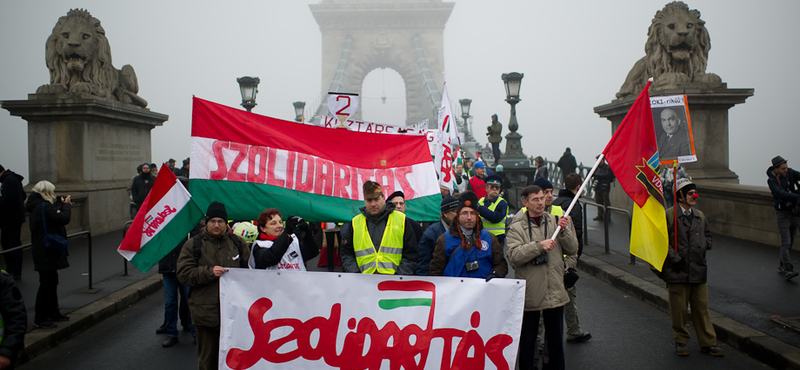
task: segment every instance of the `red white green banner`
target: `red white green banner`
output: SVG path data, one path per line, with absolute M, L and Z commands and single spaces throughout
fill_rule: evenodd
M 119 253 L 136 267 L 144 273 L 148 270 L 177 246 L 203 216 L 201 209 L 193 202 L 189 193 L 166 164 L 162 164 L 157 176 L 149 193 L 140 208 L 118 249 Z
M 483 279 L 440 277 L 408 277 L 350 274 L 334 275 L 316 272 L 281 272 L 261 270 L 231 269 L 220 277 L 221 323 L 219 369 L 475 369 L 514 369 L 518 350 L 526 283 L 522 280 L 496 278 L 488 282 Z
M 193 108 L 190 189 L 194 198 L 202 208 L 217 200 L 226 205 L 229 219 L 248 220 L 256 219 L 260 212 L 267 208 L 276 207 L 285 215 L 296 215 L 310 221 L 343 222 L 349 221 L 363 204 L 362 184 L 369 179 L 381 183 L 386 196 L 399 189 L 405 193 L 408 217 L 418 221 L 434 221 L 438 219 L 441 197 L 426 138 L 418 135 L 386 135 L 312 126 L 258 115 L 195 98 Z

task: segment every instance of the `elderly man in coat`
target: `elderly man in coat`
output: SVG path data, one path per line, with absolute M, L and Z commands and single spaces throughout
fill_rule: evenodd
M 544 211 L 545 205 L 545 196 L 543 190 L 534 184 L 522 190 L 522 201 L 527 210 L 517 214 L 509 227 L 506 241 L 509 261 L 515 269 L 516 277 L 526 279 L 526 296 L 520 340 L 520 352 L 519 365 L 521 370 L 535 369 L 534 355 L 540 314 L 543 315 L 549 355 L 549 369 L 564 369 L 563 329 L 564 307 L 570 300 L 564 284 L 565 265 L 564 258 L 576 258 L 578 249 L 578 240 L 568 215 L 558 218 Z M 555 239 L 550 239 L 558 225 L 561 229 Z

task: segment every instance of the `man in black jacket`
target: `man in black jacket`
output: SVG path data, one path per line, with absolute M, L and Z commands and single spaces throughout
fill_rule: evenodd
M 26 196 L 22 184 L 24 177 L 9 170 L 0 165 L 0 229 L 2 229 L 2 235 L 0 238 L 0 243 L 5 251 L 6 250 L 17 247 L 21 245 L 21 227 L 25 220 L 24 203 Z M 23 254 L 21 250 L 13 252 L 7 253 L 5 257 L 7 272 L 12 275 L 15 280 L 21 279 Z
M 777 156 L 772 159 L 772 165 L 767 169 L 768 185 L 772 193 L 778 226 L 781 238 L 779 272 L 788 280 L 798 276 L 799 272 L 794 271 L 790 255 L 797 229 L 800 225 L 800 208 L 798 208 L 798 200 L 800 200 L 800 172 L 788 167 L 787 161 L 782 156 Z
M 131 219 L 133 219 L 147 196 L 154 182 L 154 178 L 151 173 L 151 169 L 149 164 L 145 163 L 142 166 L 142 173 L 133 179 L 131 190 L 132 199 L 131 212 Z
M 12 277 L 4 271 L 0 270 L 0 316 L 3 320 L 0 320 L 0 343 L 0 369 L 13 369 L 16 362 L 18 353 L 24 349 L 24 339 L 27 328 L 27 315 L 22 296 Z
M 188 302 L 190 287 L 182 284 L 178 281 L 176 273 L 178 256 L 184 244 L 192 237 L 199 235 L 205 225 L 204 220 L 201 220 L 193 229 L 186 238 L 179 243 L 173 250 L 159 261 L 158 266 L 158 272 L 162 275 L 162 279 L 165 302 L 165 308 L 164 323 L 156 331 L 157 334 L 167 334 L 167 338 L 162 342 L 162 346 L 166 348 L 173 346 L 179 342 L 177 326 L 178 318 L 180 318 L 183 330 L 191 332 L 193 337 L 195 337 L 195 330 L 194 326 L 191 322 L 191 317 Z
M 708 301 L 706 251 L 712 248 L 712 237 L 705 214 L 694 208 L 698 194 L 695 186 L 690 180 L 682 179 L 677 183 L 678 215 L 675 223 L 675 209 L 671 207 L 666 212 L 669 240 L 669 250 L 662 269 L 662 276 L 667 285 L 671 324 L 675 345 L 676 354 L 680 356 L 689 355 L 688 347 L 689 333 L 686 326 L 688 313 L 687 305 L 691 305 L 691 319 L 697 335 L 697 340 L 702 352 L 714 356 L 724 356 L 723 350 L 716 345 L 716 334 L 710 319 Z

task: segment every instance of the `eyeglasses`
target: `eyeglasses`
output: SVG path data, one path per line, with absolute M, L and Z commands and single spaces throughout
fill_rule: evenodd
M 544 197 L 538 198 L 540 197 L 535 197 L 537 198 L 532 198 L 528 200 L 528 202 L 535 203 L 543 203 L 545 202 L 545 198 Z

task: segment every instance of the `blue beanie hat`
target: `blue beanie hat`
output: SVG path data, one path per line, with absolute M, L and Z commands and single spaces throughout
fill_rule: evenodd
M 549 189 L 553 189 L 554 187 L 552 183 L 544 177 L 539 177 L 541 178 L 536 179 L 533 184 L 534 185 L 538 186 L 544 190 Z

